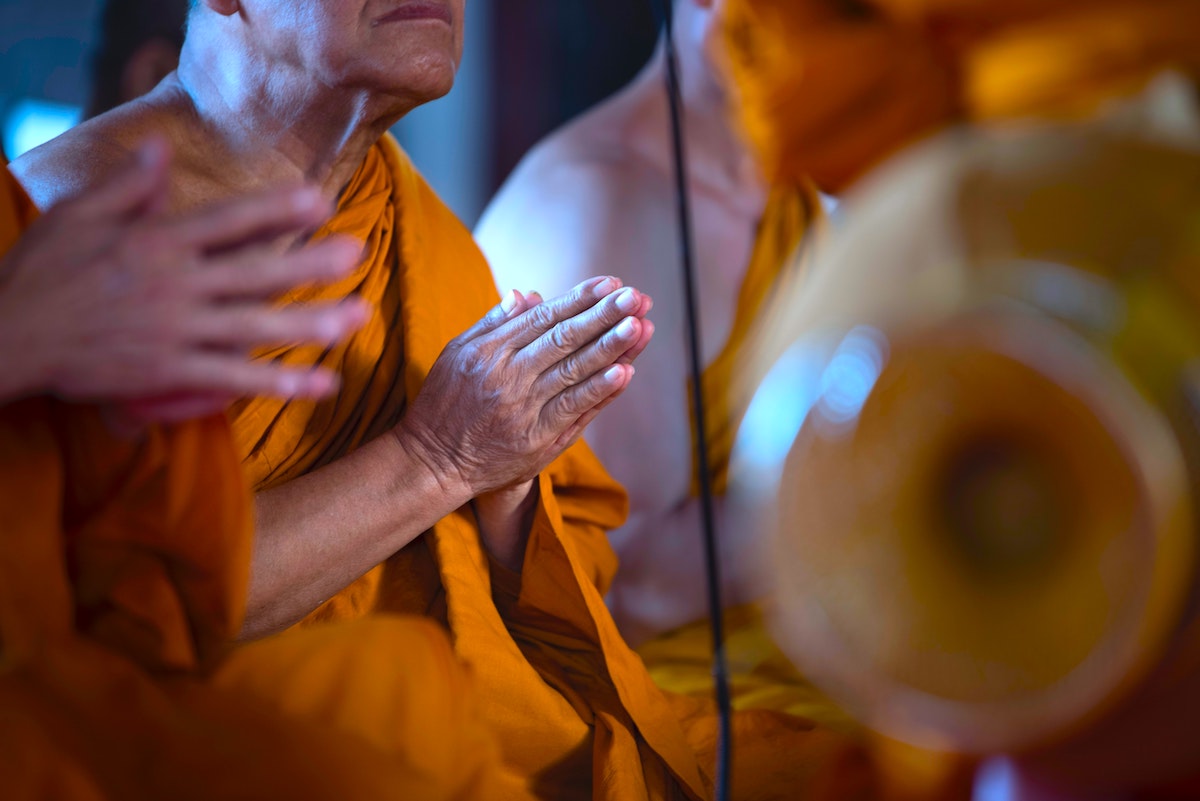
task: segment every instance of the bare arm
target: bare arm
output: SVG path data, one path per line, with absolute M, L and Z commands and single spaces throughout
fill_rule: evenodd
M 256 496 L 257 531 L 244 638 L 260 637 L 286 628 L 422 534 L 436 522 L 471 500 L 470 488 L 448 475 L 436 475 L 430 466 L 407 449 L 399 436 L 383 436 L 333 464 Z

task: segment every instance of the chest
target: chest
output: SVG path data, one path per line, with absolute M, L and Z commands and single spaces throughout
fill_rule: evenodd
M 711 364 L 729 340 L 738 312 L 740 296 L 755 247 L 759 218 L 747 211 L 731 209 L 727 204 L 698 195 L 693 202 L 694 238 L 694 257 L 696 292 L 701 329 L 702 361 Z M 680 332 L 684 332 L 686 324 L 682 269 L 677 260 L 661 266 L 668 279 L 664 304 L 656 296 L 656 313 L 670 316 Z M 686 346 L 686 337 L 677 341 L 680 347 Z

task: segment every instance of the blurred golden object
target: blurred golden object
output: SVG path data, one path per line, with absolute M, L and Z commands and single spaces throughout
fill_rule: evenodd
M 870 176 L 843 202 L 844 225 L 801 286 L 769 323 L 763 383 L 742 427 L 733 476 L 736 495 L 771 544 L 767 568 L 774 581 L 774 632 L 785 653 L 852 712 L 888 735 L 923 746 L 979 754 L 1067 751 L 1098 730 L 1115 740 L 1079 755 L 1079 770 L 1100 782 L 1166 780 L 1200 766 L 1200 737 L 1158 743 L 1159 734 L 1200 714 L 1200 629 L 1195 620 L 1200 456 L 1200 154 L 1116 124 L 953 132 L 909 152 Z M 1155 743 L 1152 770 L 1126 748 L 1138 739 Z
M 1195 0 L 728 0 L 723 14 L 742 125 L 772 181 L 789 184 L 812 177 L 825 191 L 838 192 L 875 164 L 912 140 L 955 122 L 1034 116 L 1064 117 L 1091 113 L 1108 98 L 1136 91 L 1165 68 L 1200 74 L 1200 3 Z

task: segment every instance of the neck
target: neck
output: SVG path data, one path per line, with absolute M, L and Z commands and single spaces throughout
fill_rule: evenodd
M 165 91 L 172 101 L 191 108 L 185 134 L 189 148 L 201 155 L 201 164 L 213 167 L 209 178 L 228 187 L 241 189 L 301 181 L 319 186 L 330 196 L 338 196 L 378 139 L 409 110 L 381 104 L 370 92 L 333 90 L 290 66 L 257 62 L 248 50 L 211 36 L 190 32 L 176 75 L 166 82 Z
M 678 52 L 680 85 L 689 176 L 694 185 L 760 205 L 765 199 L 765 185 L 753 156 L 736 131 L 730 117 L 729 98 L 698 47 L 681 47 Z M 655 129 L 655 138 L 665 143 L 670 141 L 661 135 L 662 127 L 669 124 L 669 109 L 666 88 L 667 61 L 664 45 L 660 43 L 655 55 L 630 88 L 645 110 L 652 110 L 647 120 Z

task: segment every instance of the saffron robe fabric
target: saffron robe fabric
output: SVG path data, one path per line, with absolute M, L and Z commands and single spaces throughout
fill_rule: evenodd
M 732 0 L 723 11 L 723 24 L 739 101 L 737 114 L 769 177 L 782 185 L 812 178 L 824 191 L 837 192 L 887 156 L 920 137 L 957 122 L 1088 115 L 1111 98 L 1135 92 L 1165 68 L 1200 75 L 1200 4 L 1187 0 L 868 0 L 838 4 L 825 0 Z
M 520 576 L 490 565 L 470 506 L 458 510 L 313 612 L 300 628 L 397 612 L 427 616 L 448 627 L 457 655 L 473 669 L 481 692 L 484 717 L 500 742 L 505 762 L 530 780 L 540 798 L 617 800 L 710 797 L 717 724 L 709 702 L 662 693 L 617 631 L 602 599 L 617 564 L 605 534 L 624 520 L 627 499 L 583 443 L 575 445 L 538 477 L 539 500 Z M 264 491 L 332 462 L 397 424 L 445 344 L 480 318 L 499 301 L 488 267 L 466 229 L 436 197 L 392 139 L 386 136 L 371 152 L 343 194 L 334 218 L 316 235 L 345 234 L 366 242 L 366 256 L 359 270 L 337 285 L 292 292 L 288 302 L 309 302 L 361 295 L 377 307 L 374 319 L 348 342 L 330 349 L 282 348 L 260 352 L 259 357 L 297 365 L 323 364 L 340 370 L 344 382 L 338 397 L 318 403 L 284 403 L 256 398 L 237 405 L 230 413 L 240 454 L 255 489 Z M 853 742 L 802 719 L 755 710 L 737 718 L 735 798 L 857 798 L 871 791 L 872 776 Z
M 38 397 L 0 405 L 0 796 L 10 801 L 133 801 L 159 799 L 520 799 L 529 797 L 520 778 L 502 768 L 493 735 L 482 723 L 469 675 L 455 659 L 443 630 L 425 619 L 381 619 L 287 635 L 238 649 L 231 646 L 242 620 L 251 548 L 251 501 L 226 420 L 220 416 L 120 437 L 110 432 L 104 409 Z M 6 169 L 0 168 L 0 258 L 35 220 L 36 210 Z M 390 682 L 366 681 L 386 672 Z

